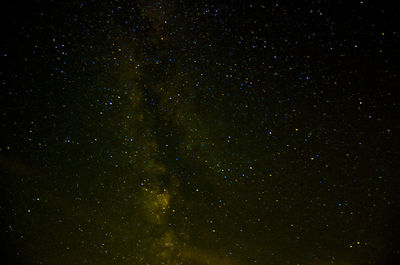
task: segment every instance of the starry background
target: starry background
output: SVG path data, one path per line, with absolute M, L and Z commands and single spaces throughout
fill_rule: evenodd
M 263 3 L 243 1 L 16 1 L 3 5 L 1 12 L 2 41 L 0 46 L 1 114 L 0 170 L 2 258 L 12 264 L 364 264 L 396 264 L 400 257 L 398 220 L 399 216 L 399 115 L 396 91 L 399 83 L 399 9 L 384 3 L 378 5 L 365 1 L 267 1 Z

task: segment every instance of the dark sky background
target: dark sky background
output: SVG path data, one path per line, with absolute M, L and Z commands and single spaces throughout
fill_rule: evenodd
M 237 265 L 242 264 L 360 265 L 369 264 L 400 264 L 399 231 L 399 99 L 399 9 L 389 4 L 375 4 L 370 1 L 235 1 L 116 1 L 11 1 L 1 7 L 0 83 L 1 128 L 0 147 L 0 232 L 2 243 L 2 258 L 10 264 L 108 265 L 143 264 Z

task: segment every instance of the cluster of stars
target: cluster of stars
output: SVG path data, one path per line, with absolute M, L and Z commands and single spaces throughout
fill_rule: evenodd
M 309 1 L 305 3 L 256 3 L 128 1 L 117 0 L 102 3 L 94 1 L 73 1 L 69 3 L 7 4 L 4 19 L 8 30 L 0 50 L 0 58 L 6 67 L 0 74 L 2 109 L 2 139 L 0 143 L 0 168 L 3 176 L 1 209 L 3 241 L 11 243 L 5 248 L 14 263 L 44 264 L 56 262 L 66 264 L 317 264 L 388 264 L 400 254 L 395 242 L 397 199 L 396 185 L 397 103 L 394 93 L 398 80 L 397 63 L 399 35 L 394 24 L 396 13 L 393 9 L 364 1 L 356 3 L 329 3 L 322 1 Z

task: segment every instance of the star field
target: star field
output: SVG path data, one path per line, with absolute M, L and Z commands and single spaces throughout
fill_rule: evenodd
M 397 91 L 399 81 L 399 9 L 389 4 L 375 4 L 370 1 L 265 1 L 261 3 L 250 1 L 49 1 L 8 2 L 1 10 L 2 40 L 0 48 L 1 72 L 0 204 L 2 255 L 10 264 L 119 264 L 210 264 L 214 265 L 263 264 L 398 264 L 400 257 L 398 220 L 399 216 L 399 115 Z

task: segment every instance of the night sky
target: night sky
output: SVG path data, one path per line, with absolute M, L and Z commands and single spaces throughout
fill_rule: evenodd
M 369 1 L 226 1 L 93 1 L 12 1 L 1 6 L 0 87 L 1 132 L 0 143 L 0 211 L 1 259 L 9 264 L 108 265 L 162 264 L 215 265 L 275 264 L 326 265 L 400 264 L 399 229 L 400 210 L 399 133 L 399 101 L 400 9 L 388 4 L 375 4 Z

